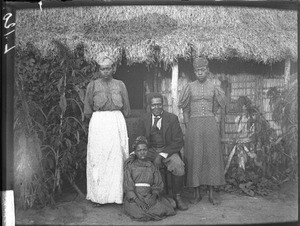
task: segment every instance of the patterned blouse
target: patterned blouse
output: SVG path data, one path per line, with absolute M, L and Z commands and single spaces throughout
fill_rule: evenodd
M 84 113 L 89 119 L 94 111 L 106 111 L 121 110 L 126 118 L 130 113 L 130 107 L 127 90 L 125 85 L 121 80 L 112 79 L 107 81 L 101 78 L 95 80 L 90 82 L 87 87 L 86 94 L 84 102 Z
M 183 112 L 187 112 L 190 117 L 201 117 L 214 116 L 219 106 L 224 107 L 225 105 L 225 94 L 223 90 L 217 85 L 212 82 L 213 81 L 207 80 L 202 83 L 197 80 L 193 81 L 195 82 L 188 83 L 181 93 L 179 100 L 179 108 L 183 108 Z

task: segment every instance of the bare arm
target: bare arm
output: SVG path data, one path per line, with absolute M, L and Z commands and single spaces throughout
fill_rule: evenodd
M 93 95 L 94 85 L 94 81 L 93 81 L 89 83 L 86 90 L 86 93 L 84 101 L 84 114 L 86 118 L 90 119 L 92 115 L 93 111 Z
M 123 108 L 122 110 L 125 117 L 128 117 L 129 116 L 131 111 L 130 106 L 128 94 L 125 84 L 122 82 L 121 88 L 121 92 L 123 101 Z
M 188 111 L 183 111 L 183 122 L 185 126 L 186 129 L 190 116 L 190 115 Z

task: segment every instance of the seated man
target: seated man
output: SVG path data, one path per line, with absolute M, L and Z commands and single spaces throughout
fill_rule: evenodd
M 149 103 L 151 112 L 146 114 L 140 118 L 137 129 L 137 136 L 145 136 L 149 143 L 149 150 L 146 156 L 159 168 L 166 167 L 172 174 L 172 189 L 176 206 L 180 210 L 187 210 L 188 208 L 186 204 L 184 204 L 181 198 L 181 193 L 183 188 L 184 174 L 184 164 L 181 157 L 180 151 L 183 146 L 183 134 L 177 116 L 163 110 L 163 96 L 159 93 L 149 93 L 148 103 Z

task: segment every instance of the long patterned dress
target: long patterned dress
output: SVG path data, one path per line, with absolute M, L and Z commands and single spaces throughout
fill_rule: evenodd
M 86 93 L 84 109 L 84 114 L 88 117 L 90 117 L 87 150 L 87 168 L 86 172 L 87 178 L 87 194 L 86 199 L 100 204 L 113 203 L 123 204 L 123 165 L 129 154 L 128 147 L 128 137 L 125 119 L 123 115 L 128 116 L 130 112 L 127 90 L 123 82 L 118 80 L 112 79 L 108 81 L 100 78 L 89 83 Z
M 155 205 L 151 207 L 146 211 L 144 211 L 135 203 L 134 198 L 138 197 L 140 200 L 144 201 L 150 198 L 151 194 L 155 193 L 159 194 L 163 189 L 163 181 L 158 169 L 154 165 L 151 161 L 141 161 L 134 158 L 130 158 L 125 162 L 124 185 L 124 190 L 125 194 L 124 203 L 124 207 L 125 213 L 129 215 L 132 219 L 137 220 L 143 221 L 154 220 L 161 220 L 167 216 L 171 216 L 176 214 L 176 213 L 170 202 L 162 196 L 157 201 Z M 143 186 L 143 184 L 147 184 L 149 186 Z
M 214 111 L 214 109 L 217 109 L 217 105 L 224 107 L 225 105 L 225 92 L 218 86 L 212 83 L 209 79 L 202 83 L 197 80 L 186 85 L 179 99 L 179 107 L 183 109 L 183 112 L 188 113 L 189 119 L 185 136 L 185 146 L 184 148 L 187 173 L 187 187 L 197 187 L 201 185 L 220 185 L 225 184 L 224 167 L 223 154 L 221 149 L 219 129 L 216 122 Z

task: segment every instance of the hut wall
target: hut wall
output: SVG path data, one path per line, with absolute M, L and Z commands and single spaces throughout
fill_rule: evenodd
M 157 92 L 158 92 L 162 94 L 164 98 L 163 108 L 167 111 L 172 112 L 172 107 L 171 88 L 171 78 L 169 77 L 164 77 L 160 76 L 159 75 L 157 85 L 158 83 Z M 146 82 L 145 85 L 145 93 L 146 97 L 150 92 L 154 92 L 148 87 L 150 86 L 148 82 Z M 149 111 L 148 107 L 147 106 L 147 111 Z
M 280 129 L 278 125 L 272 120 L 271 111 L 269 103 L 269 99 L 267 96 L 267 92 L 270 87 L 277 87 L 282 89 L 284 84 L 284 78 L 263 78 L 263 76 L 243 74 L 239 75 L 234 75 L 230 76 L 231 89 L 230 100 L 230 105 L 227 112 L 225 120 L 225 132 L 226 138 L 233 138 L 236 136 L 237 126 L 235 122 L 235 118 L 239 115 L 239 113 L 236 108 L 236 102 L 240 96 L 245 96 L 249 97 L 254 104 L 259 107 L 260 110 L 266 118 L 266 119 L 270 121 L 272 127 L 280 133 Z M 158 90 L 164 97 L 164 110 L 172 112 L 171 80 L 171 77 L 167 76 L 159 76 L 158 79 Z M 184 87 L 191 79 L 183 73 L 181 73 L 179 78 L 178 87 L 178 95 L 179 97 Z M 184 131 L 183 120 L 183 116 L 181 110 L 178 117 Z M 216 78 L 212 78 L 212 81 L 220 86 L 220 81 Z M 149 94 L 151 90 L 146 88 L 145 90 L 146 94 Z
M 158 92 L 162 94 L 164 98 L 164 109 L 167 111 L 172 112 L 172 103 L 171 86 L 171 77 L 167 76 L 168 77 L 159 77 L 158 80 Z
M 272 118 L 272 110 L 269 103 L 270 103 L 270 98 L 267 97 L 267 93 L 270 88 L 272 87 L 276 87 L 280 90 L 282 91 L 284 87 L 284 78 L 280 78 L 272 79 L 264 78 L 263 81 L 263 96 L 262 94 L 263 105 L 262 112 L 264 116 L 270 123 L 271 127 L 275 129 L 276 130 L 278 135 L 282 133 L 280 125 L 275 122 Z
M 263 115 L 270 123 L 271 127 L 275 129 L 278 135 L 281 131 L 280 127 L 272 118 L 272 112 L 269 102 L 270 100 L 267 96 L 267 91 L 272 87 L 276 87 L 283 90 L 284 82 L 284 77 L 270 78 L 264 78 L 263 76 L 255 75 L 241 74 L 243 75 L 233 75 L 229 78 L 231 85 L 231 93 L 230 98 L 231 98 L 229 107 L 227 108 L 227 112 L 225 120 L 225 139 L 231 139 L 237 137 L 237 132 L 238 126 L 235 122 L 236 117 L 238 117 L 240 113 L 238 111 L 236 107 L 236 102 L 240 96 L 246 96 L 258 107 L 260 111 Z M 225 148 L 224 153 L 226 156 L 229 155 L 227 148 Z
M 227 113 L 225 117 L 225 132 L 224 139 L 231 139 L 236 137 L 238 126 L 235 122 L 235 118 L 240 114 L 237 109 L 236 104 L 237 101 L 240 96 L 246 96 L 258 107 L 260 111 L 270 123 L 272 128 L 276 130 L 279 135 L 281 133 L 280 126 L 275 123 L 272 119 L 272 112 L 269 103 L 269 99 L 267 96 L 267 91 L 272 87 L 276 87 L 283 90 L 284 82 L 284 77 L 276 75 L 276 77 L 265 76 L 264 74 L 237 73 L 228 75 L 230 85 L 231 83 L 230 98 L 230 103 L 227 109 Z M 164 109 L 167 111 L 172 112 L 171 78 L 171 73 L 165 73 L 158 76 L 158 83 L 157 91 L 161 93 L 164 97 Z M 192 81 L 193 79 L 188 72 L 182 70 L 179 72 L 178 91 L 178 98 L 187 83 Z M 216 72 L 211 79 L 215 83 L 220 85 L 221 81 L 217 78 L 222 74 Z M 181 109 L 178 116 L 184 135 L 185 133 L 185 128 L 183 122 L 183 117 Z M 228 156 L 230 151 L 229 144 L 224 144 L 224 157 Z M 147 81 L 145 91 L 147 95 L 152 90 L 148 88 Z
M 259 99 L 257 94 L 258 88 L 255 84 L 259 84 L 257 77 L 258 76 L 248 75 L 232 75 L 234 76 L 230 76 L 229 81 L 231 85 L 231 88 L 230 103 L 227 109 L 227 113 L 225 119 L 225 138 L 231 139 L 236 137 L 237 133 L 238 126 L 235 122 L 236 116 L 237 118 L 240 114 L 236 107 L 236 103 L 239 97 L 242 96 L 247 96 L 252 102 L 258 106 L 259 106 L 258 102 L 258 98 Z
M 276 87 L 282 89 L 284 85 L 284 61 L 271 64 L 258 63 L 252 60 L 248 61 L 244 61 L 236 58 L 233 58 L 226 61 L 211 60 L 209 64 L 210 71 L 217 77 L 221 75 L 227 75 L 229 79 L 230 88 L 229 92 L 230 104 L 227 108 L 227 112 L 225 118 L 225 134 L 222 138 L 225 140 L 236 138 L 238 126 L 235 122 L 235 118 L 239 115 L 235 104 L 240 96 L 247 96 L 259 109 L 264 116 L 270 123 L 271 127 L 275 129 L 279 135 L 281 132 L 280 127 L 272 119 L 272 114 L 269 103 L 269 99 L 267 96 L 267 92 L 270 87 Z M 224 155 L 228 156 L 231 148 L 224 141 Z M 291 71 L 297 71 L 292 63 Z
M 188 76 L 183 72 L 181 72 L 178 80 L 178 101 L 179 99 L 179 98 L 182 92 L 184 87 L 185 87 L 187 83 L 191 82 L 191 78 Z M 185 127 L 183 123 L 183 114 L 181 108 L 179 111 L 179 116 L 178 114 L 180 124 L 183 132 L 185 135 Z

